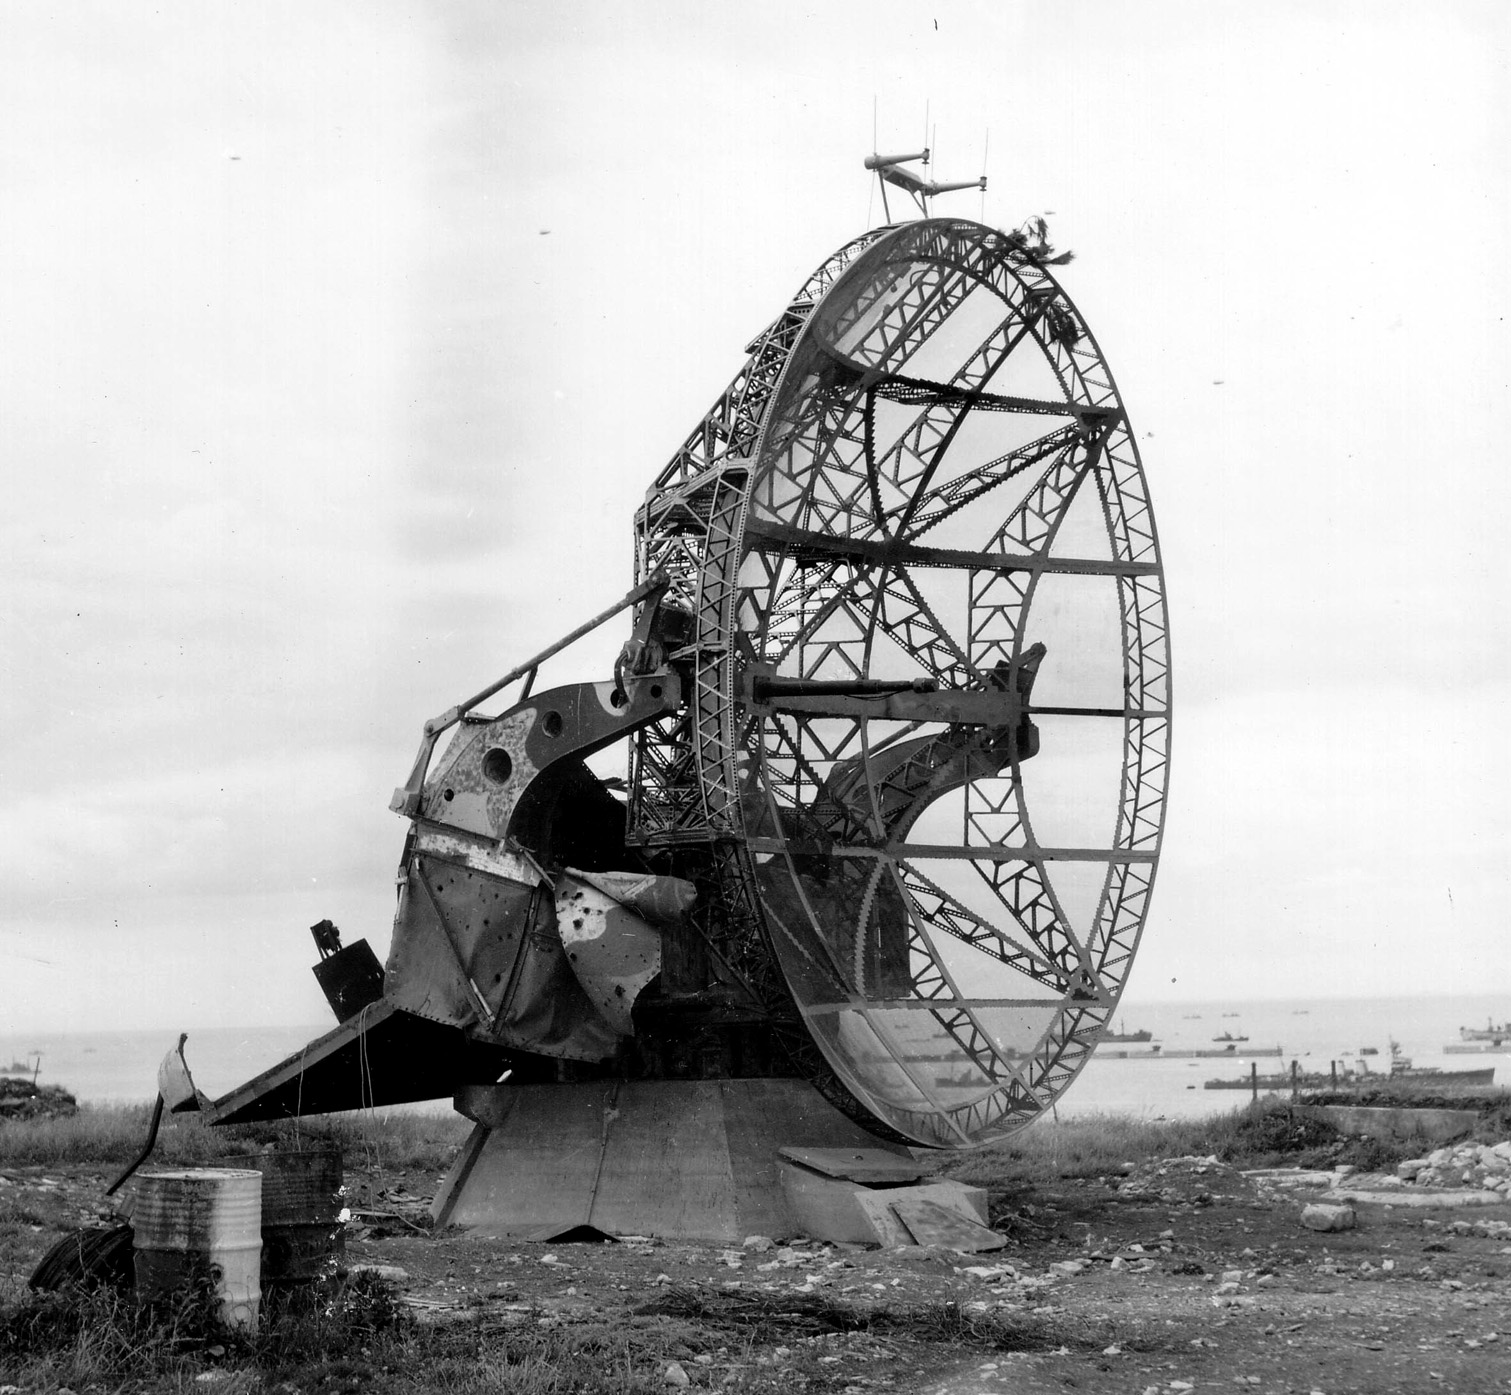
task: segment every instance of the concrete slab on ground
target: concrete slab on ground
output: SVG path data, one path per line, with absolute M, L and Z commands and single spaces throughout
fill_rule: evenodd
M 912 1155 L 888 1148 L 828 1104 L 811 1085 L 798 1080 L 731 1080 L 723 1081 L 641 1081 L 492 1087 L 496 1100 L 474 1089 L 465 1102 L 468 1116 L 497 1123 L 479 1122 L 436 1198 L 433 1214 L 438 1225 L 457 1224 L 487 1235 L 541 1238 L 555 1229 L 588 1224 L 606 1233 L 736 1242 L 751 1234 L 786 1236 L 800 1232 L 780 1182 L 778 1150 L 784 1147 L 889 1152 L 908 1163 Z

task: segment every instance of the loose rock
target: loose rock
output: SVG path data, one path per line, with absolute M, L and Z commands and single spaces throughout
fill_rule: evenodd
M 1321 1203 L 1313 1203 L 1306 1206 L 1301 1215 L 1302 1224 L 1311 1230 L 1324 1232 L 1349 1230 L 1357 1225 L 1356 1213 L 1350 1206 Z

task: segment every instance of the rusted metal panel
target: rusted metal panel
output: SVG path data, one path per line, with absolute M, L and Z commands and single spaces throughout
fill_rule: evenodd
M 424 1017 L 467 1029 L 500 1044 L 545 1055 L 590 1061 L 610 1058 L 621 1049 L 623 1037 L 598 1011 L 574 975 L 557 928 L 551 891 L 537 878 L 530 885 L 447 859 L 416 852 L 407 867 L 388 965 L 388 997 L 395 1005 Z
M 663 923 L 679 924 L 697 893 L 691 883 L 676 878 L 633 874 L 595 874 L 568 870 L 555 883 L 555 904 L 559 934 L 571 968 L 591 1002 L 614 1029 L 629 1038 L 635 1034 L 630 1012 L 639 994 L 661 971 L 661 933 L 639 909 Z
M 582 758 L 675 708 L 681 694 L 677 678 L 669 674 L 652 683 L 634 683 L 628 692 L 614 682 L 573 684 L 546 691 L 484 725 L 459 731 L 425 786 L 419 809 L 422 819 L 500 840 L 510 836 L 529 848 L 539 849 L 549 844 L 562 780 L 580 785 L 578 803 L 603 787 L 590 773 L 585 781 L 577 774 Z M 604 820 L 618 819 L 617 844 L 622 848 L 623 809 L 610 799 L 599 807 Z M 569 852 L 564 860 L 583 860 Z M 555 773 L 557 780 L 540 778 Z

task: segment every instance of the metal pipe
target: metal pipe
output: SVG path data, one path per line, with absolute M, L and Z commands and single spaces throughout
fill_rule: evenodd
M 164 1110 L 164 1097 L 160 1092 L 156 1098 L 146 1142 L 140 1154 L 127 1168 L 104 1192 L 105 1196 L 113 1195 L 116 1191 L 146 1160 L 152 1152 L 155 1144 Z
M 938 691 L 937 679 L 923 677 L 897 680 L 869 679 L 824 680 L 776 677 L 756 677 L 752 684 L 753 696 L 757 702 L 781 697 L 838 695 L 843 696 L 866 696 L 887 695 L 911 692 L 923 693 Z
M 927 163 L 931 152 L 926 148 L 922 151 L 913 153 L 887 156 L 874 155 L 864 158 L 864 167 L 869 170 L 877 170 L 906 161 L 919 160 Z
M 390 810 L 413 817 L 419 809 L 420 794 L 439 735 L 458 723 L 466 713 L 522 676 L 527 677 L 526 695 L 532 685 L 539 665 L 623 610 L 650 596 L 661 597 L 671 582 L 663 570 L 658 570 L 616 602 L 483 690 L 424 724 L 421 744 L 411 771 L 404 784 L 397 788 L 390 803 Z
M 605 609 L 524 663 L 515 667 L 498 680 L 463 702 L 425 724 L 425 735 L 437 735 L 459 721 L 462 715 L 500 691 L 512 682 L 538 668 L 542 663 L 623 610 L 657 592 L 664 592 L 670 582 L 666 572 L 658 570 L 611 606 Z

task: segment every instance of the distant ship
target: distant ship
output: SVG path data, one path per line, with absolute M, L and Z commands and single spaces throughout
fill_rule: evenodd
M 1399 1043 L 1393 1039 L 1389 1042 L 1391 1054 L 1391 1063 L 1388 1079 L 1393 1082 L 1398 1081 L 1425 1082 L 1439 1084 L 1487 1085 L 1493 1083 L 1494 1067 L 1463 1070 L 1449 1070 L 1437 1067 L 1414 1067 L 1412 1059 L 1404 1054 Z M 1388 1077 L 1370 1076 L 1374 1080 L 1380 1080 Z
M 1240 1035 L 1236 1036 L 1225 1032 L 1211 1039 L 1218 1043 L 1237 1043 L 1246 1042 L 1250 1039 L 1245 1035 Z
M 1142 1029 L 1134 1032 L 1118 1031 L 1107 1031 L 1101 1036 L 1101 1041 L 1112 1043 L 1150 1043 L 1153 1039 L 1151 1031 Z
M 1487 1027 L 1483 1029 L 1463 1027 L 1459 1029 L 1461 1041 L 1487 1041 L 1498 1044 L 1511 1037 L 1511 1022 L 1497 1025 L 1487 1018 Z
M 1468 1070 L 1446 1070 L 1435 1067 L 1414 1067 L 1410 1059 L 1399 1053 L 1399 1047 L 1393 1042 L 1392 1066 L 1389 1075 L 1371 1071 L 1361 1062 L 1359 1068 L 1351 1072 L 1340 1072 L 1336 1078 L 1329 1072 L 1272 1073 L 1242 1078 L 1215 1079 L 1204 1082 L 1204 1089 L 1244 1089 L 1256 1086 L 1261 1090 L 1338 1088 L 1359 1089 L 1393 1083 L 1423 1083 L 1437 1085 L 1487 1086 L 1493 1084 L 1494 1067 Z

